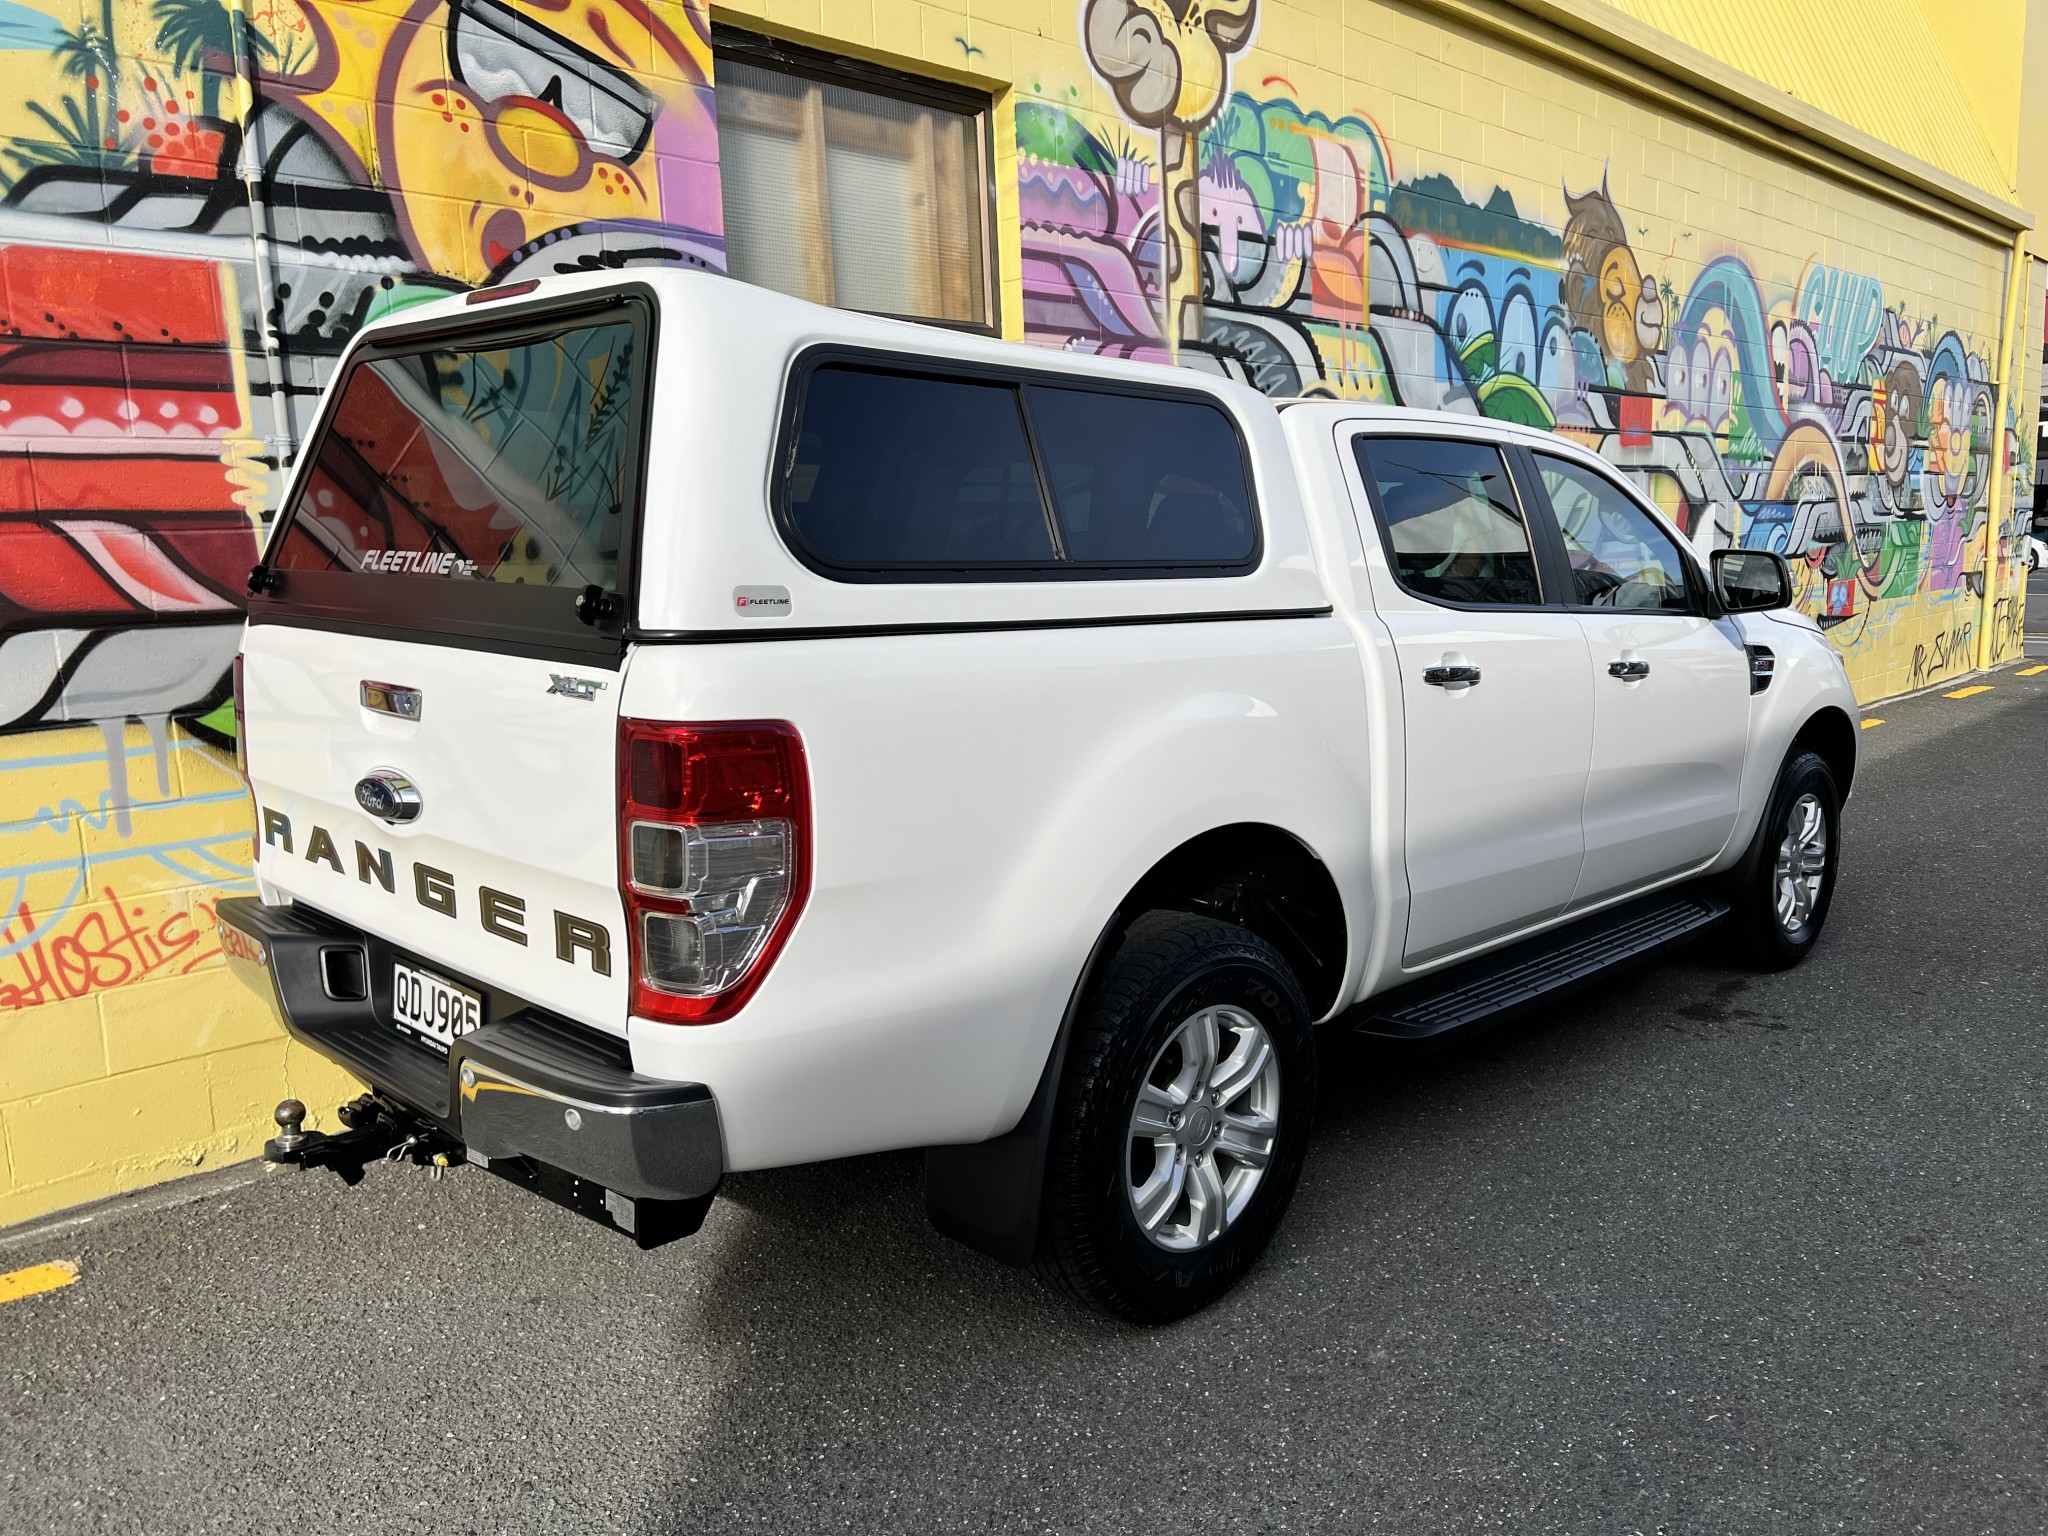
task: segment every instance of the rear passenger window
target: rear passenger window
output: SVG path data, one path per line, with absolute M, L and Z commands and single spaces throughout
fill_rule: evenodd
M 1358 438 L 1355 443 L 1362 473 L 1374 484 L 1398 580 L 1420 597 L 1470 604 L 1535 605 L 1542 602 L 1529 533 L 1500 452 L 1487 445 L 1448 439 Z
M 1005 385 L 918 377 L 841 367 L 818 368 L 809 381 L 788 474 L 787 505 L 791 528 L 808 549 L 827 564 L 864 569 L 978 567 L 1051 562 L 1053 543 L 1014 388 Z
M 1071 560 L 1086 563 L 1132 563 L 1165 566 L 1239 563 L 1253 553 L 1254 530 L 1242 451 L 1233 423 L 1222 411 L 1201 402 L 1032 385 L 1024 391 Z
M 808 374 L 784 450 L 780 505 L 787 533 L 800 552 L 837 575 L 1015 579 L 1022 576 L 1111 578 L 1145 573 L 1206 574 L 1243 570 L 1258 558 L 1258 529 L 1242 439 L 1227 412 L 1201 399 L 981 376 L 916 374 L 854 362 L 821 364 Z

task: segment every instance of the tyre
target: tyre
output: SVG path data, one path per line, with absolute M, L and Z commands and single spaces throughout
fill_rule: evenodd
M 1275 1232 L 1296 1187 L 1312 1119 L 1316 1084 L 1314 1033 L 1304 998 L 1287 963 L 1268 942 L 1242 927 L 1182 913 L 1153 911 L 1132 924 L 1085 1002 L 1069 1040 L 1050 1139 L 1036 1272 L 1054 1288 L 1097 1310 L 1134 1323 L 1159 1324 L 1188 1315 L 1225 1293 L 1248 1271 Z
M 1825 924 L 1834 891 L 1839 855 L 1839 795 L 1830 769 L 1817 754 L 1795 748 L 1781 770 L 1763 820 L 1736 884 L 1731 889 L 1737 958 L 1756 969 L 1777 970 L 1796 964 L 1812 950 Z

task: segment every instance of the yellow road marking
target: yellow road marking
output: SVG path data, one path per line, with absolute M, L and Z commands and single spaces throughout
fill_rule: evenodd
M 1992 691 L 1993 685 L 1972 685 L 1945 693 L 1943 696 L 1950 699 L 1965 699 L 1987 691 Z
M 1868 718 L 1861 721 L 1861 728 L 1867 730 L 1881 725 L 1885 723 L 1883 719 L 1879 718 Z
M 2032 677 L 2048 671 L 2048 664 L 2042 664 L 2021 669 L 2015 674 L 2019 677 Z
M 79 1278 L 79 1266 L 76 1261 L 60 1260 L 30 1266 L 0 1275 L 0 1304 L 56 1290 L 71 1285 Z

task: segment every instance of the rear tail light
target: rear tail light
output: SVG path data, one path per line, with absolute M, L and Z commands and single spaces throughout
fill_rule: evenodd
M 804 748 L 795 727 L 779 721 L 696 725 L 626 719 L 621 722 L 619 772 L 621 888 L 628 919 L 633 960 L 632 1012 L 672 1023 L 713 1023 L 737 1013 L 766 974 L 802 908 L 809 884 L 810 803 Z

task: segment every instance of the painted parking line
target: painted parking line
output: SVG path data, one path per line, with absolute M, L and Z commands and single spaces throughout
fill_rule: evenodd
M 0 1274 L 0 1304 L 60 1289 L 73 1284 L 79 1277 L 79 1264 L 71 1260 L 59 1260 L 34 1265 Z
M 1968 686 L 1945 693 L 1943 697 L 1951 699 L 1966 699 L 1984 692 L 1992 691 L 1993 685 L 1984 684 Z
M 1886 722 L 1880 718 L 1866 718 L 1861 723 L 1861 729 L 1868 730 L 1882 725 Z
M 2019 677 L 2032 677 L 2048 671 L 2048 664 L 2042 664 L 2021 669 L 2015 674 Z

